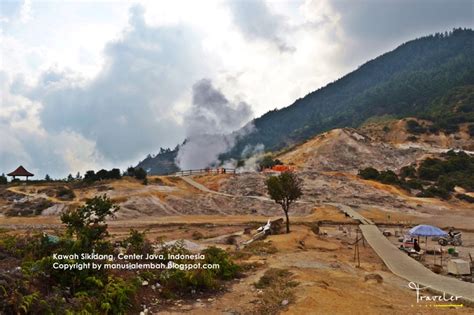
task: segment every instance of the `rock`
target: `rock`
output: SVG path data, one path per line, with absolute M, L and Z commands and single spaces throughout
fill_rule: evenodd
M 143 281 L 142 284 L 142 286 L 146 286 L 150 283 L 147 281 Z
M 340 268 L 341 267 L 339 263 L 335 262 L 331 262 L 333 263 L 330 263 L 330 266 L 333 268 Z
M 286 299 L 282 301 L 281 304 L 283 306 L 284 306 L 288 305 L 289 301 Z
M 326 289 L 330 286 L 329 285 L 326 281 L 320 280 L 321 281 L 317 281 L 316 284 L 320 287 Z
M 212 298 L 208 298 L 207 302 L 208 300 L 208 302 L 212 302 L 216 299 Z
M 378 283 L 382 283 L 383 281 L 383 277 L 378 274 L 368 274 L 364 277 L 364 281 L 376 281 Z
M 191 305 L 183 305 L 182 307 L 181 305 L 181 310 L 183 310 L 187 311 L 192 310 L 193 306 Z

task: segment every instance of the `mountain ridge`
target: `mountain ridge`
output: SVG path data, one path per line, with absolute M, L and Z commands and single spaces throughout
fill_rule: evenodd
M 370 119 L 387 116 L 399 119 L 407 117 L 415 117 L 433 121 L 432 131 L 456 132 L 462 123 L 474 124 L 474 30 L 458 28 L 450 32 L 438 33 L 409 41 L 386 53 L 365 63 L 345 76 L 298 99 L 287 107 L 270 111 L 250 122 L 255 126 L 255 131 L 242 137 L 236 132 L 236 144 L 230 151 L 221 155 L 220 160 L 225 161 L 231 158 L 238 160 L 247 157 L 242 155 L 246 148 L 263 144 L 266 151 L 277 151 L 289 146 L 295 145 L 331 129 L 348 127 L 357 128 Z M 162 174 L 174 160 L 163 162 L 166 158 L 159 154 L 145 164 L 141 162 L 136 166 L 155 170 L 152 174 Z M 159 170 L 159 165 L 167 165 L 163 170 Z M 158 165 L 151 167 L 155 160 Z M 169 159 L 174 154 L 168 154 Z

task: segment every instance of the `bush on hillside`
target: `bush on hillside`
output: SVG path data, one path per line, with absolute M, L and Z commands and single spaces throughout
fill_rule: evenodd
M 379 171 L 374 168 L 370 167 L 361 170 L 360 169 L 358 175 L 362 178 L 368 180 L 377 180 L 380 174 Z

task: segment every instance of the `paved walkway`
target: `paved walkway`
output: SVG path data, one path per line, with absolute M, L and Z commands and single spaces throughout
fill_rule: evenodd
M 357 212 L 350 207 L 349 206 L 337 203 L 329 203 L 327 204 L 338 208 L 347 215 L 352 218 L 359 221 L 362 224 L 374 224 L 371 220 L 367 219 Z
M 424 266 L 420 263 L 401 251 L 387 239 L 377 227 L 376 225 L 372 225 L 360 224 L 360 228 L 365 238 L 369 244 L 392 272 L 398 276 L 407 280 L 417 283 L 422 287 L 429 287 L 434 291 L 438 292 L 442 295 L 444 291 L 448 295 L 461 296 L 469 302 L 474 303 L 474 284 L 466 282 L 453 278 L 436 274 Z
M 414 282 L 420 285 L 420 287 L 428 287 L 432 290 L 441 294 L 446 293 L 447 295 L 460 296 L 465 300 L 474 304 L 474 284 L 466 282 L 454 278 L 436 274 L 417 261 L 410 257 L 405 253 L 401 251 L 387 239 L 373 222 L 367 219 L 348 206 L 340 204 L 333 203 L 329 204 L 337 207 L 352 218 L 362 222 L 359 226 L 365 238 L 369 244 L 392 272 L 396 275 L 410 282 Z

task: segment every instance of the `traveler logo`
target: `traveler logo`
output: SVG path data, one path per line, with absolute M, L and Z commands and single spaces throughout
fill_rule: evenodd
M 422 287 L 418 284 L 414 282 L 409 282 L 408 285 L 409 288 L 416 291 L 416 298 L 417 306 L 431 307 L 444 308 L 459 308 L 465 306 L 457 301 L 463 297 L 461 296 L 455 296 L 447 295 L 444 291 L 442 295 L 422 295 L 421 291 L 429 288 L 430 286 Z M 412 304 L 412 307 L 416 306 Z

